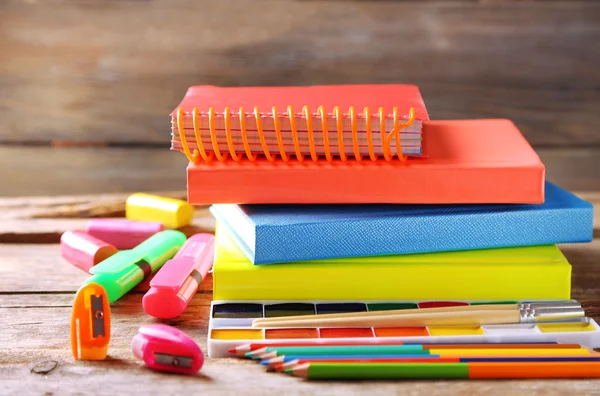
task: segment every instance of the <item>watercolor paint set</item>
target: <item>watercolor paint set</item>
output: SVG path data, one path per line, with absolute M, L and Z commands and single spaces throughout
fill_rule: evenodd
M 494 343 L 503 342 L 526 343 L 547 342 L 574 343 L 593 348 L 600 348 L 600 325 L 590 317 L 534 323 L 469 326 L 400 327 L 294 328 L 253 328 L 252 324 L 255 319 L 306 315 L 432 308 L 497 303 L 518 303 L 514 301 L 499 302 L 479 301 L 370 301 L 366 302 L 354 301 L 318 301 L 291 302 L 270 300 L 266 301 L 243 302 L 237 301 L 212 301 L 208 334 L 208 357 L 229 357 L 228 349 L 253 342 L 274 343 L 314 340 L 318 343 L 319 339 L 346 341 L 368 344 L 370 340 L 378 340 L 384 338 L 392 342 L 419 343 Z

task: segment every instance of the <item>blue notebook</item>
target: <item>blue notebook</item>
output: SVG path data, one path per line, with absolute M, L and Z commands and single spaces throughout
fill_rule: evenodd
M 545 202 L 541 204 L 439 205 L 249 205 L 219 204 L 211 206 L 211 212 L 219 223 L 219 227 L 225 227 L 249 259 L 255 264 L 264 264 L 333 258 L 401 254 L 566 243 L 591 242 L 593 235 L 593 206 L 569 192 L 547 181 L 545 187 Z

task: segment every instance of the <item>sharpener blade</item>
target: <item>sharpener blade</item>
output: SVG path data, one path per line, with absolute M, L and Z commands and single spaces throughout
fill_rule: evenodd
M 91 309 L 92 331 L 93 337 L 95 338 L 99 336 L 105 336 L 104 311 L 102 296 L 98 297 L 91 295 Z
M 192 357 L 184 356 L 173 355 L 160 353 L 155 352 L 154 355 L 156 363 L 178 367 L 188 368 L 192 367 L 193 359 Z

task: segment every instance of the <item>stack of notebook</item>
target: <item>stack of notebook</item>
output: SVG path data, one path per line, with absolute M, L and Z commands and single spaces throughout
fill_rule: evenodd
M 571 266 L 556 244 L 588 242 L 592 239 L 593 205 L 545 179 L 545 167 L 513 122 L 503 119 L 431 121 L 417 87 L 402 85 L 254 88 L 191 87 L 172 117 L 172 148 L 188 155 L 188 201 L 192 204 L 212 204 L 211 211 L 217 221 L 215 261 L 213 270 L 214 294 L 209 333 L 209 356 L 226 356 L 228 349 L 256 339 L 264 341 L 334 338 L 349 340 L 388 337 L 392 340 L 422 342 L 499 342 L 569 341 L 596 347 L 600 346 L 600 327 L 590 318 L 528 325 L 312 328 L 252 328 L 253 319 L 268 317 L 469 305 L 473 304 L 570 300 Z

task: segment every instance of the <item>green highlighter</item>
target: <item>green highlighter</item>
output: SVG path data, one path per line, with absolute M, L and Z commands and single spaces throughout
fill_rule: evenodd
M 166 261 L 172 258 L 185 242 L 187 238 L 182 232 L 174 230 L 166 230 L 155 234 L 134 248 L 121 251 L 108 258 L 91 268 L 90 273 L 94 275 L 87 279 L 84 284 L 95 282 L 105 288 L 110 304 L 120 298 L 150 275 L 160 269 Z

